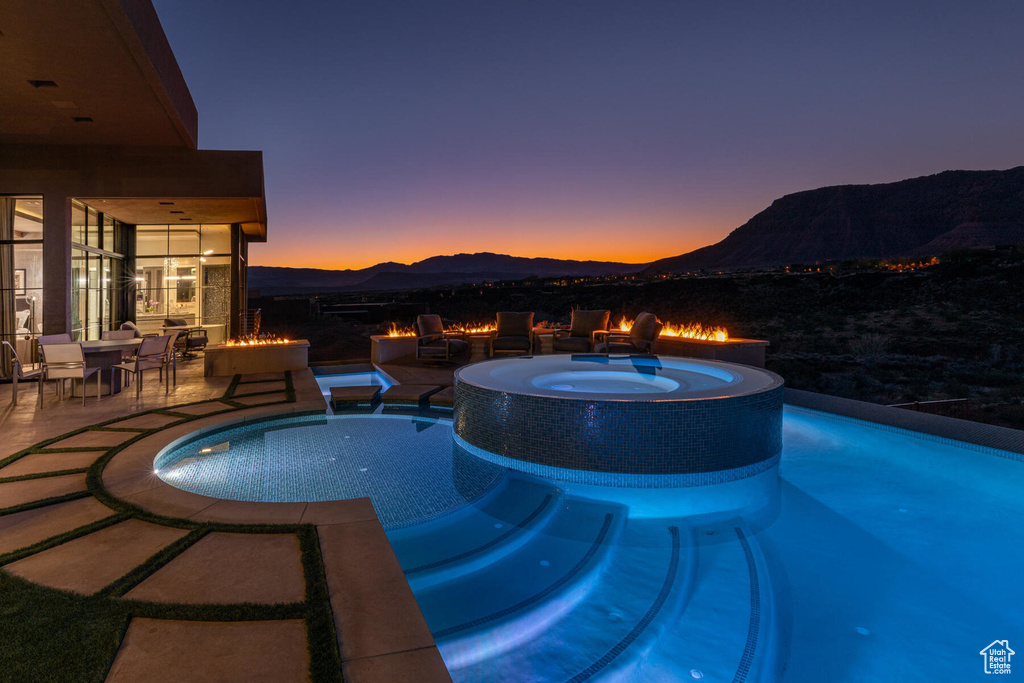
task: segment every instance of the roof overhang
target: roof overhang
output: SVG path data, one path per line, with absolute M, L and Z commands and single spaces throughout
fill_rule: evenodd
M 162 145 L 196 149 L 198 141 L 198 116 L 194 102 L 150 0 L 77 0 L 68 3 L 43 0 L 5 0 L 0 17 L 0 112 L 0 144 L 131 145 Z

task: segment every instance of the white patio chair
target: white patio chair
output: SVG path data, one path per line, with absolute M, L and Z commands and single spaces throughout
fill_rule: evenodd
M 37 378 L 41 375 L 41 367 L 37 364 L 31 364 L 25 367 L 21 362 L 15 349 L 8 341 L 2 341 L 2 346 L 8 348 L 12 359 L 11 373 L 12 381 L 12 398 L 11 405 L 17 406 L 18 400 L 18 384 L 20 380 L 25 380 Z
M 69 343 L 55 343 L 41 344 L 42 369 L 39 381 L 39 394 L 40 408 L 43 409 L 43 386 L 46 380 L 59 380 L 59 396 L 63 399 L 64 389 L 64 379 L 81 379 L 83 384 L 82 389 L 83 407 L 86 401 L 85 382 L 91 375 L 96 375 L 97 401 L 101 395 L 101 385 L 100 368 L 96 367 L 92 368 L 86 367 L 83 350 L 80 344 L 76 342 Z
M 170 335 L 155 337 L 144 337 L 137 354 L 131 361 L 112 366 L 122 372 L 127 372 L 135 376 L 137 398 L 141 393 L 144 371 L 150 369 L 158 369 L 163 380 L 163 372 L 168 363 L 167 348 L 170 342 Z M 169 392 L 169 381 L 165 385 L 165 393 Z M 168 381 L 170 379 L 168 370 Z

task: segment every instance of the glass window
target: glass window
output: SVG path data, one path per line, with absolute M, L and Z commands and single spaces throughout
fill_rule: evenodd
M 217 254 L 231 254 L 231 231 L 229 225 L 203 225 L 201 234 L 202 240 L 202 249 L 204 255 Z
M 119 251 L 117 250 L 114 238 L 114 219 L 110 216 L 104 214 L 102 221 L 102 248 L 109 251 Z
M 87 211 L 86 219 L 87 229 L 87 246 L 100 248 L 100 236 L 99 215 L 97 211 L 91 207 L 86 207 Z
M 88 271 L 87 252 L 80 249 L 72 249 L 71 288 L 72 310 L 72 326 L 71 333 L 73 339 L 78 340 L 86 339 L 85 332 L 86 321 L 88 317 L 87 304 L 88 298 L 87 275 Z
M 72 201 L 72 242 L 79 244 L 86 244 L 86 214 L 84 205 L 76 201 Z
M 17 198 L 15 202 L 15 209 L 12 240 L 41 240 L 43 236 L 42 205 L 42 198 Z
M 173 225 L 169 227 L 169 238 L 168 253 L 174 255 L 194 255 L 198 256 L 200 253 L 200 226 L 196 225 L 178 226 Z
M 42 246 L 42 197 L 0 197 L 0 339 L 11 343 L 23 363 L 36 362 L 34 337 L 42 332 L 43 265 Z M 7 354 L 0 352 L 0 377 L 8 373 Z
M 149 225 L 145 226 L 137 226 L 136 231 L 136 253 L 140 256 L 164 256 L 168 254 L 168 231 L 167 226 L 156 226 Z

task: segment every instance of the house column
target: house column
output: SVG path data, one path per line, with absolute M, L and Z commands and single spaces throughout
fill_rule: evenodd
M 63 191 L 48 191 L 43 193 L 43 308 L 42 312 L 43 334 L 54 334 L 71 332 L 71 237 L 72 233 L 71 200 Z

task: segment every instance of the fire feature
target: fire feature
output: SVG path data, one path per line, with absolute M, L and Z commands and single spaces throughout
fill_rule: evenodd
M 301 370 L 308 367 L 308 354 L 309 342 L 305 340 L 292 340 L 269 336 L 229 340 L 221 344 L 207 346 L 205 350 L 204 369 L 204 376 L 232 376 L 236 374 L 269 373 Z
M 672 337 L 722 342 L 729 341 L 728 331 L 722 327 L 711 327 L 696 323 L 676 325 L 666 321 L 659 337 Z M 623 317 L 619 322 L 618 331 L 629 332 L 634 322 Z

